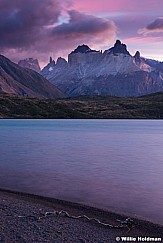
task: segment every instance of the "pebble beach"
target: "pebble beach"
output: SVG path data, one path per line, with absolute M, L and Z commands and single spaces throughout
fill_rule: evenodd
M 99 209 L 65 201 L 40 196 L 6 190 L 1 189 L 0 192 L 0 243 L 42 243 L 46 242 L 53 243 L 80 243 L 84 242 L 91 243 L 103 243 L 122 242 L 123 240 L 133 242 L 163 242 L 163 227 L 155 224 L 137 219 L 131 219 L 133 223 L 131 228 L 126 225 L 120 224 L 127 218 L 123 215 L 117 214 Z M 75 216 L 73 218 L 67 216 L 63 213 L 58 214 L 54 212 L 61 212 L 62 209 L 69 215 Z M 97 220 L 89 220 L 86 218 L 75 218 L 82 215 L 86 215 L 89 219 L 93 218 Z M 100 222 L 114 226 L 112 227 L 106 226 L 99 223 Z M 124 227 L 118 227 L 122 225 Z M 129 238 L 122 238 L 127 237 Z

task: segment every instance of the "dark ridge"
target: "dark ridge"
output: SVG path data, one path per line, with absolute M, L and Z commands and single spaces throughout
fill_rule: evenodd
M 0 56 L 0 87 L 1 91 L 2 91 L 9 94 L 14 94 L 21 95 L 27 97 L 48 98 L 59 98 L 64 97 L 64 95 L 56 86 L 52 84 L 41 75 L 38 73 L 30 69 L 21 67 L 17 64 L 14 63 L 7 58 L 1 55 Z
M 64 67 L 62 66 L 67 66 L 67 62 L 64 58 L 60 57 L 57 59 L 56 65 L 59 66 Z
M 79 45 L 75 50 L 70 53 L 86 53 L 95 52 L 99 52 L 95 50 L 91 50 L 89 47 L 89 46 L 83 44 L 82 46 Z

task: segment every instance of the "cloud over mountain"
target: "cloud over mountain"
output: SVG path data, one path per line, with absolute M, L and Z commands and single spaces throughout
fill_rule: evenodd
M 73 45 L 81 44 L 84 42 L 86 42 L 90 44 L 105 44 L 111 41 L 115 38 L 116 32 L 116 28 L 115 23 L 107 19 L 101 18 L 83 13 L 79 12 L 80 11 L 70 10 L 72 11 L 68 11 L 69 17 L 70 17 L 68 22 L 57 26 L 51 31 L 51 34 L 54 38 L 54 40 L 59 40 L 62 42 L 65 40 L 70 40 Z
M 68 48 L 72 48 L 78 44 L 85 42 L 89 44 L 102 44 L 112 42 L 116 34 L 116 28 L 114 23 L 110 20 L 79 12 L 71 9 L 72 8 L 71 1 L 67 0 L 48 0 L 44 1 L 36 0 L 0 0 L 0 31 L 1 35 L 0 42 L 0 52 L 5 55 L 9 56 L 12 60 L 16 61 L 30 55 L 38 58 L 43 61 L 53 52 L 62 50 L 62 54 Z

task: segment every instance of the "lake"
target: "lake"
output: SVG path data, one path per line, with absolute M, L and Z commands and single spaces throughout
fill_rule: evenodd
M 0 120 L 0 187 L 57 198 L 80 203 L 106 209 L 114 212 L 121 213 L 152 221 L 163 225 L 163 120 L 5 120 Z

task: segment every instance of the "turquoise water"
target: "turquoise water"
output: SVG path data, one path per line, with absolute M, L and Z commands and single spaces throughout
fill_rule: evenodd
M 159 120 L 0 120 L 0 188 L 6 188 L 58 198 L 89 205 L 131 215 L 163 224 L 163 121 Z

